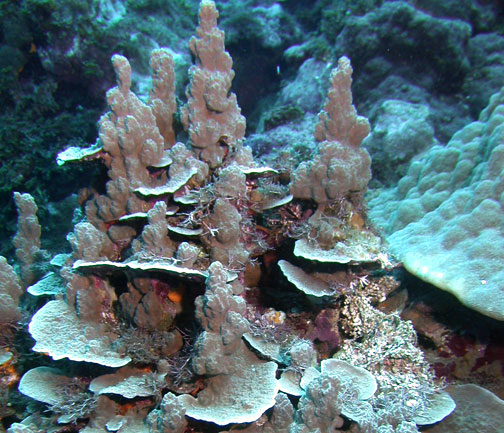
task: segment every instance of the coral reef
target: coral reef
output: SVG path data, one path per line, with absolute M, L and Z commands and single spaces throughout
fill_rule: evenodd
M 419 346 L 414 326 L 386 304 L 399 288 L 385 246 L 368 221 L 364 197 L 371 174 L 371 155 L 361 146 L 371 127 L 352 104 L 352 68 L 348 57 L 341 57 L 331 72 L 328 95 L 312 137 L 318 143 L 313 157 L 292 170 L 262 165 L 243 142 L 246 123 L 231 87 L 234 76 L 232 60 L 224 45 L 224 33 L 217 25 L 218 11 L 213 0 L 200 1 L 199 26 L 189 44 L 196 64 L 190 68 L 186 103 L 176 107 L 175 61 L 169 50 L 161 47 L 151 52 L 152 89 L 145 103 L 132 90 L 132 68 L 126 57 L 115 53 L 112 59 L 117 85 L 106 93 L 110 111 L 100 117 L 98 141 L 87 149 L 71 147 L 57 156 L 59 165 L 103 163 L 108 178 L 103 185 L 80 192 L 82 211 L 67 238 L 72 251 L 49 258 L 42 249 L 35 200 L 28 194 L 14 194 L 20 222 L 15 241 L 20 277 L 4 258 L 0 258 L 1 339 L 0 344 L 0 402 L 10 409 L 0 415 L 8 433 L 48 431 L 52 432 L 121 433 L 235 431 L 274 433 L 343 432 L 417 432 L 437 423 L 457 429 L 467 411 L 467 387 L 455 385 L 446 389 Z M 489 222 L 500 216 L 500 141 L 502 95 L 496 95 L 476 126 L 470 124 L 447 149 L 432 148 L 422 173 L 412 164 L 411 176 L 399 184 L 399 189 L 415 200 L 431 212 L 449 207 L 444 215 L 463 218 L 448 205 L 465 191 L 448 179 L 460 180 L 460 173 L 472 173 L 467 225 L 493 236 L 498 230 Z M 488 413 L 501 410 L 502 400 L 477 386 L 478 405 L 489 401 Z M 409 219 L 392 226 L 391 247 L 409 268 L 416 269 L 393 243 L 396 234 L 414 224 Z M 275 24 L 281 15 L 278 4 L 254 11 Z M 425 26 L 426 18 L 408 6 L 386 6 L 379 9 L 402 8 L 408 18 Z M 481 273 L 498 302 L 495 280 Z M 448 230 L 444 242 L 463 243 Z M 484 421 L 470 421 L 470 428 L 484 430 Z M 470 167 L 464 152 L 480 156 Z M 27 356 L 27 332 L 35 343 Z M 423 214 L 403 212 L 421 222 Z M 496 253 L 490 266 L 502 264 Z M 378 207 L 373 205 L 373 218 L 379 219 Z M 179 116 L 185 132 L 174 125 Z M 277 46 L 279 41 L 262 41 L 266 45 Z M 415 244 L 417 238 L 409 233 L 408 242 Z M 394 216 L 387 208 L 381 218 Z M 461 296 L 472 308 L 480 307 Z

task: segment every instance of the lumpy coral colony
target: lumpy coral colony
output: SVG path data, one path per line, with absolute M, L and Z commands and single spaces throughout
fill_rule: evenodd
M 16 382 L 17 355 L 7 344 L 21 315 L 18 305 L 25 288 L 42 305 L 29 321 L 29 332 L 35 341 L 33 351 L 43 353 L 19 381 L 19 391 L 33 400 L 22 420 L 9 426 L 9 432 L 81 431 L 85 433 L 219 431 L 266 432 L 418 432 L 419 427 L 441 422 L 439 431 L 454 432 L 471 425 L 465 417 L 471 396 L 486 416 L 502 426 L 502 401 L 477 385 L 459 385 L 443 390 L 418 346 L 412 324 L 374 308 L 398 285 L 390 275 L 353 273 L 351 269 L 383 269 L 389 265 L 383 245 L 369 227 L 362 202 L 370 174 L 370 156 L 360 145 L 369 132 L 368 120 L 358 115 L 352 104 L 350 60 L 343 56 L 332 73 L 328 97 L 314 133 L 319 146 L 312 160 L 301 163 L 291 174 L 258 164 L 242 141 L 246 122 L 230 89 L 234 74 L 231 59 L 224 47 L 224 34 L 217 26 L 218 13 L 212 0 L 201 1 L 198 34 L 189 43 L 196 63 L 190 68 L 186 104 L 177 108 L 174 93 L 174 64 L 169 49 L 157 49 L 152 54 L 153 86 L 146 104 L 130 91 L 131 69 L 127 59 L 115 54 L 112 59 L 118 85 L 106 94 L 110 111 L 100 118 L 98 143 L 88 149 L 71 148 L 59 155 L 59 163 L 99 160 L 106 166 L 109 179 L 104 194 L 88 190 L 82 196 L 86 216 L 68 236 L 73 253 L 54 256 L 43 279 L 35 280 L 41 260 L 40 232 L 34 200 L 27 194 L 14 194 L 20 220 L 15 242 L 20 271 L 18 276 L 3 257 L 0 261 L 1 324 L 6 342 L 0 354 L 3 394 Z M 484 116 L 490 126 L 477 129 L 476 133 L 490 135 L 502 106 L 495 100 Z M 189 142 L 177 142 L 171 119 L 178 110 Z M 394 243 L 405 224 L 394 223 Z M 440 242 L 448 248 L 458 240 L 453 236 Z M 458 137 L 464 144 L 471 140 L 470 131 Z M 1 416 L 15 416 L 6 406 Z M 404 182 L 396 195 L 404 195 Z

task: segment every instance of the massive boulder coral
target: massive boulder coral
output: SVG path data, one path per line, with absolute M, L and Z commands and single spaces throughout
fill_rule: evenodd
M 491 98 L 489 105 L 483 110 L 478 121 L 468 125 L 456 133 L 446 147 L 436 146 L 421 158 L 412 163 L 406 176 L 400 180 L 397 187 L 383 192 L 376 198 L 370 201 L 370 217 L 376 225 L 383 229 L 391 250 L 411 273 L 456 296 L 463 304 L 495 319 L 504 320 L 504 290 L 502 284 L 504 277 L 504 228 L 502 222 L 504 215 L 504 147 L 502 136 L 504 125 L 504 90 Z
M 387 99 L 375 108 L 373 115 L 370 120 L 373 125 L 372 133 L 365 139 L 363 144 L 372 156 L 373 181 L 377 180 L 386 186 L 395 185 L 405 174 L 413 158 L 438 142 L 434 136 L 435 131 L 432 122 L 432 111 L 427 104 L 412 103 L 396 99 Z
M 425 2 L 396 1 L 376 2 L 379 6 L 364 14 L 352 14 L 345 19 L 345 27 L 337 35 L 335 43 L 339 51 L 346 53 L 360 70 L 366 69 L 366 79 L 361 82 L 358 91 L 365 99 L 364 103 L 370 108 L 377 102 L 392 98 L 413 102 L 428 103 L 435 114 L 433 120 L 438 138 L 443 141 L 468 120 L 467 108 L 460 104 L 446 104 L 446 95 L 459 89 L 471 71 L 471 66 L 466 48 L 470 40 L 472 32 L 477 34 L 468 22 L 457 19 L 456 5 L 444 6 L 449 10 L 440 14 L 434 9 L 443 8 L 445 2 L 431 2 L 430 8 Z M 474 17 L 477 11 L 465 12 Z M 473 2 L 467 2 L 463 7 L 469 4 L 483 6 Z M 457 2 L 458 7 L 463 2 Z
M 481 425 L 485 424 L 485 432 L 490 433 L 496 433 L 500 431 L 504 422 L 504 401 L 486 389 L 473 384 L 462 384 L 460 385 L 452 385 L 447 388 L 447 391 L 455 401 L 457 405 L 456 409 L 443 423 L 436 426 L 431 430 L 434 433 L 469 433 L 479 429 Z

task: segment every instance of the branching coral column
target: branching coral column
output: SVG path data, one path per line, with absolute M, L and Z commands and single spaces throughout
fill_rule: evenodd
M 175 74 L 173 57 L 167 49 L 156 49 L 151 54 L 150 65 L 152 69 L 152 88 L 150 95 L 149 102 L 156 120 L 159 130 L 165 141 L 165 148 L 171 147 L 176 141 L 175 134 L 172 123 L 173 116 L 177 108 L 175 94 Z
M 165 179 L 156 180 L 151 177 L 147 168 L 160 163 L 164 149 L 164 141 L 157 126 L 155 117 L 150 107 L 145 104 L 130 90 L 131 82 L 131 68 L 127 59 L 119 55 L 114 55 L 112 61 L 116 74 L 117 86 L 107 92 L 107 100 L 111 111 L 100 118 L 100 141 L 106 154 L 103 158 L 107 166 L 110 179 L 106 186 L 108 195 L 96 195 L 93 200 L 89 201 L 86 207 L 87 216 L 90 222 L 102 231 L 106 231 L 106 222 L 113 221 L 128 213 L 144 210 L 145 202 L 135 195 L 134 190 L 141 186 L 154 186 L 153 182 L 164 183 Z M 110 237 L 115 240 L 125 237 L 125 233 L 113 233 L 109 232 Z M 118 227 L 114 226 L 114 231 L 120 231 Z
M 357 115 L 355 108 L 352 104 L 351 83 L 352 70 L 349 58 L 343 57 L 338 60 L 338 67 L 331 72 L 331 85 L 324 109 L 319 115 L 319 121 L 315 129 L 315 137 L 320 143 L 318 153 L 313 160 L 301 163 L 292 176 L 291 193 L 297 198 L 313 200 L 320 205 L 345 196 L 350 193 L 358 193 L 364 191 L 371 176 L 370 166 L 371 160 L 368 152 L 360 147 L 363 139 L 369 134 L 370 127 L 366 118 Z
M 358 115 L 352 103 L 351 84 L 352 69 L 348 58 L 343 57 L 338 60 L 338 67 L 331 72 L 331 85 L 324 109 L 319 115 L 319 121 L 315 129 L 315 138 L 321 142 L 312 160 L 301 163 L 291 176 L 290 192 L 295 198 L 313 201 L 317 204 L 317 211 L 310 217 L 306 230 L 307 234 L 296 242 L 294 254 L 307 259 L 328 262 L 347 263 L 351 261 L 377 261 L 381 240 L 366 228 L 362 202 L 363 194 L 371 177 L 371 160 L 367 151 L 361 147 L 363 139 L 368 135 L 370 128 L 367 119 Z
M 221 425 L 256 421 L 264 412 L 275 404 L 275 398 L 279 389 L 276 377 L 277 365 L 273 362 L 265 362 L 258 359 L 246 346 L 241 338 L 248 328 L 248 322 L 243 316 L 246 307 L 244 299 L 237 295 L 244 289 L 236 281 L 233 285 L 226 282 L 228 275 L 221 263 L 213 262 L 208 269 L 209 273 L 205 294 L 196 299 L 196 318 L 204 330 L 197 339 L 195 346 L 195 353 L 192 364 L 195 372 L 205 378 L 205 388 L 195 398 L 187 394 L 182 395 L 178 398 L 185 406 L 187 416 Z
M 190 40 L 190 48 L 196 59 L 196 64 L 189 69 L 190 84 L 186 92 L 188 101 L 182 110 L 182 120 L 185 128 L 189 133 L 190 143 L 195 149 L 199 158 L 209 163 L 211 169 L 221 165 L 228 153 L 241 146 L 239 142 L 243 137 L 245 132 L 245 119 L 241 114 L 235 94 L 230 92 L 232 81 L 234 77 L 231 56 L 225 51 L 224 42 L 224 32 L 217 27 L 218 12 L 214 2 L 209 0 L 201 1 L 199 24 L 197 35 Z
M 13 242 L 16 249 L 16 256 L 19 261 L 21 270 L 21 280 L 26 287 L 35 281 L 35 277 L 33 270 L 33 265 L 40 251 L 41 244 L 40 240 L 41 232 L 41 227 L 38 221 L 37 214 L 38 208 L 32 196 L 26 193 L 22 194 L 15 192 L 14 197 L 18 214 L 18 230 L 14 238 Z

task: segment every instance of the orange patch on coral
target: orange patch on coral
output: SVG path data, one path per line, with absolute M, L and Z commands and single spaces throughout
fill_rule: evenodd
M 167 295 L 170 300 L 175 303 L 179 303 L 181 302 L 183 297 L 184 289 L 181 285 L 176 288 L 170 288 Z
M 0 382 L 4 385 L 10 387 L 18 383 L 20 378 L 14 366 L 10 361 L 0 366 Z
M 135 407 L 135 403 L 126 403 L 122 405 L 121 405 L 119 410 L 119 414 L 124 416 L 129 410 L 134 408 Z
M 363 217 L 357 213 L 353 212 L 351 218 L 350 222 L 353 228 L 360 230 L 362 230 L 364 227 L 365 223 Z

